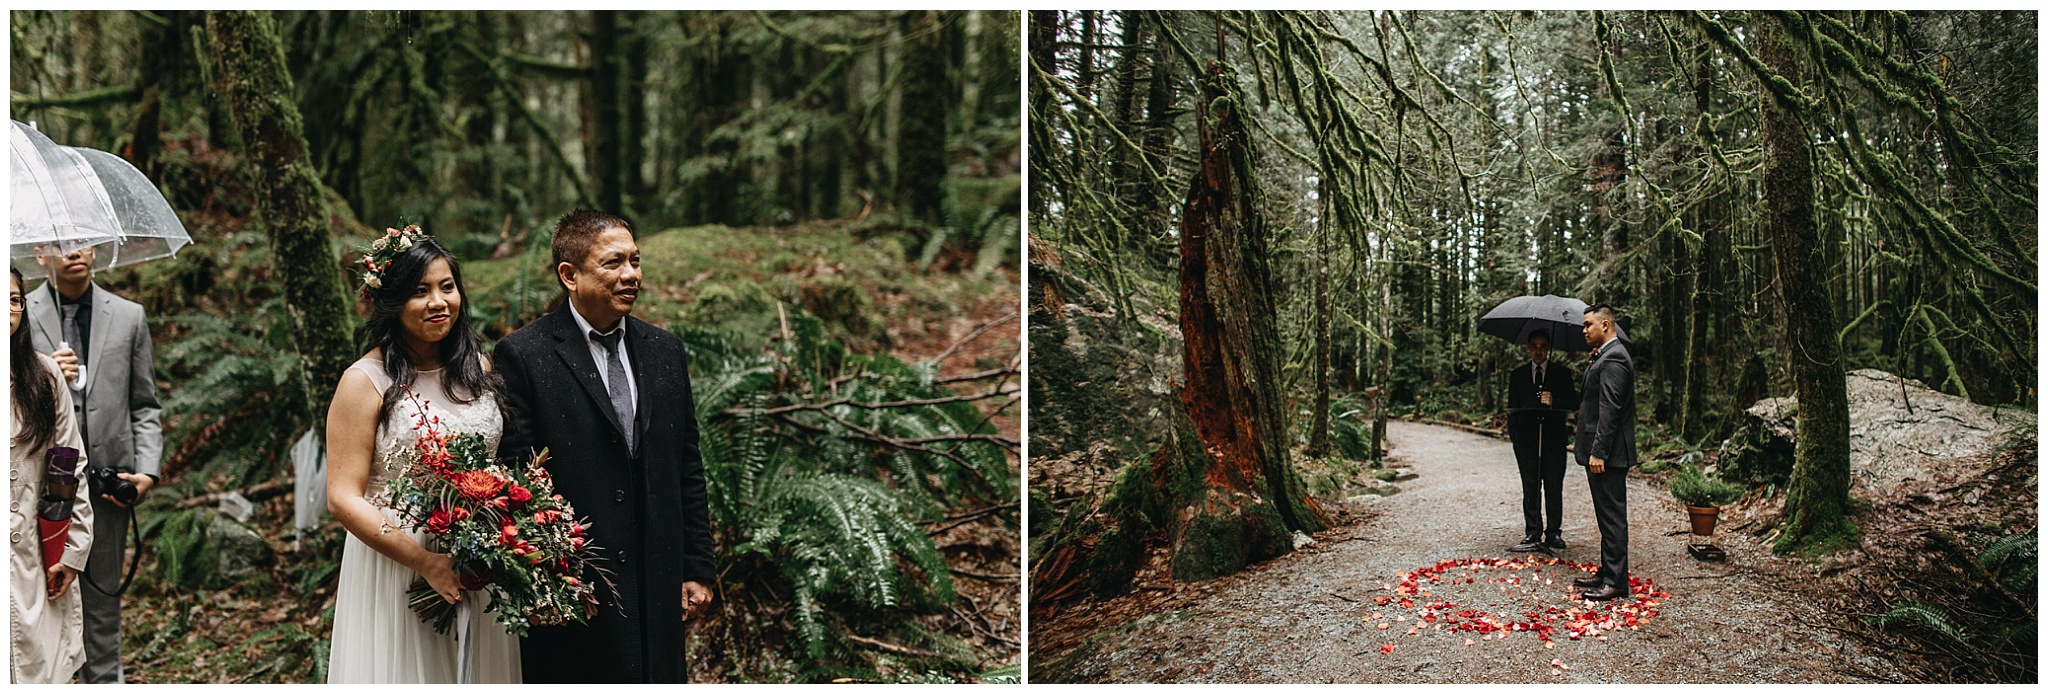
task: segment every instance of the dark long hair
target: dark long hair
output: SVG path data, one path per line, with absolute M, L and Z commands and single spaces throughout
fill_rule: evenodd
M 412 297 L 425 271 L 435 259 L 446 259 L 462 303 L 455 315 L 451 332 L 438 345 L 444 371 L 442 381 L 448 396 L 456 403 L 471 403 L 483 394 L 502 395 L 502 378 L 482 368 L 480 337 L 471 327 L 470 304 L 458 259 L 430 238 L 418 238 L 407 252 L 393 259 L 381 275 L 381 288 L 364 288 L 371 305 L 368 318 L 357 330 L 357 342 L 362 353 L 381 347 L 386 372 L 393 384 L 384 392 L 379 414 L 380 421 L 417 378 L 417 370 L 405 345 L 405 330 L 399 319 L 403 308 Z
M 44 366 L 32 343 L 30 318 L 24 311 L 21 324 L 10 336 L 10 360 L 11 394 L 14 416 L 22 425 L 20 434 L 12 441 L 18 445 L 24 444 L 33 449 L 40 450 L 56 442 L 57 391 L 57 376 Z M 25 282 L 19 270 L 10 266 L 12 280 L 26 292 Z

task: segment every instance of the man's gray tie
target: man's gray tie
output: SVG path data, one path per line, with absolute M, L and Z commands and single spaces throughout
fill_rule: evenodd
M 606 380 L 612 405 L 619 418 L 629 455 L 635 450 L 635 414 L 628 377 L 619 351 L 623 330 L 615 330 L 608 335 L 591 331 L 590 337 L 604 347 L 607 355 Z
M 73 351 L 82 367 L 85 363 L 85 357 L 86 347 L 81 336 L 77 320 L 78 312 L 82 309 L 82 305 L 77 303 L 60 304 L 62 315 L 62 328 L 65 342 Z M 78 381 L 79 386 L 83 386 L 83 378 Z

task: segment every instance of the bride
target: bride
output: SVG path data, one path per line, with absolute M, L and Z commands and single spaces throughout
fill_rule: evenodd
M 327 418 L 328 506 L 348 532 L 342 556 L 334 616 L 328 683 L 454 683 L 458 677 L 457 637 L 437 633 L 408 607 L 408 590 L 416 576 L 423 576 L 442 598 L 453 603 L 485 599 L 462 589 L 449 556 L 422 545 L 420 533 L 401 527 L 396 513 L 385 506 L 385 482 L 402 472 L 406 454 L 419 436 L 412 423 L 422 407 L 447 434 L 481 433 L 494 453 L 502 431 L 501 380 L 491 373 L 469 321 L 458 260 L 414 226 L 381 237 L 364 256 L 363 293 L 372 303 L 370 315 L 358 331 L 358 343 L 368 352 L 343 373 Z M 469 617 L 470 682 L 520 683 L 519 643 L 479 604 L 470 605 Z

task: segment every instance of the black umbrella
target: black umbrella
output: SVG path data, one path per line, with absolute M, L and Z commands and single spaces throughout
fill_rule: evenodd
M 1516 344 L 1525 344 L 1532 333 L 1539 331 L 1548 332 L 1553 349 L 1582 352 L 1591 350 L 1582 333 L 1584 313 L 1588 304 L 1573 298 L 1545 295 L 1541 296 L 1523 296 L 1510 299 L 1490 311 L 1480 319 L 1478 328 L 1483 333 L 1496 336 Z M 1617 339 L 1628 340 L 1618 322 L 1615 326 Z

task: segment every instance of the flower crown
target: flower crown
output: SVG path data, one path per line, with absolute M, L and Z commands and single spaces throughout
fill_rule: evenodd
M 366 290 L 381 289 L 383 273 L 396 258 L 409 251 L 416 242 L 431 237 L 416 225 L 409 225 L 402 230 L 387 228 L 386 235 L 377 239 L 364 251 L 360 262 L 365 269 L 361 276 Z

